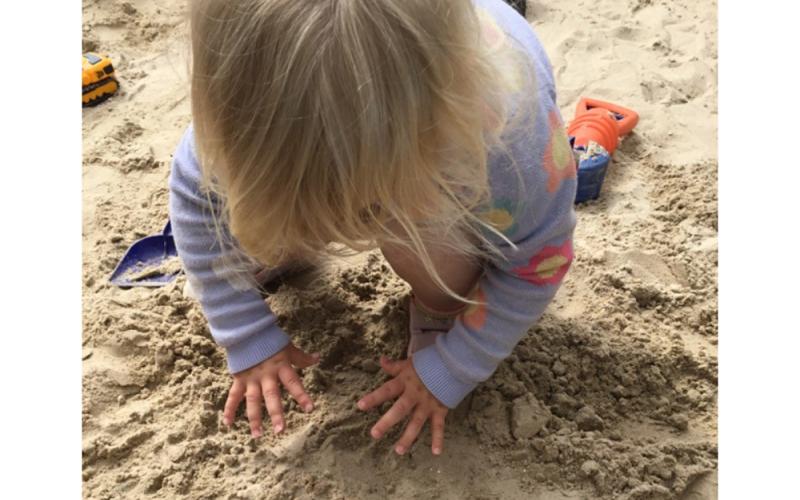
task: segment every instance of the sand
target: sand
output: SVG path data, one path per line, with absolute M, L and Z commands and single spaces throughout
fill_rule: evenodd
M 616 152 L 600 200 L 580 206 L 575 245 L 576 260 L 555 302 L 496 373 L 448 417 L 444 457 L 431 457 L 427 430 L 409 454 L 400 458 L 391 451 L 392 438 L 374 443 L 367 433 L 378 414 L 355 410 L 356 398 L 385 379 L 376 366 L 379 354 L 402 355 L 407 316 L 402 301 L 408 289 L 375 253 L 324 264 L 279 285 L 269 299 L 282 324 L 301 347 L 323 352 L 322 362 L 302 375 L 318 407 L 308 416 L 287 402 L 288 432 L 252 441 L 242 415 L 230 431 L 220 421 L 229 382 L 222 351 L 213 343 L 197 303 L 182 295 L 183 276 L 164 288 L 122 290 L 106 283 L 109 275 L 131 241 L 160 231 L 167 217 L 167 180 L 172 151 L 190 117 L 187 93 L 185 11 L 181 1 L 84 1 L 84 50 L 108 51 L 118 71 L 121 93 L 104 104 L 83 111 L 84 181 L 83 485 L 85 499 L 194 497 L 212 499 L 354 498 L 551 499 L 588 498 L 715 498 L 717 457 L 717 304 L 716 3 L 660 0 L 528 1 L 528 16 L 552 58 L 563 116 L 571 119 L 576 101 L 584 95 L 620 103 L 641 112 L 641 123 Z

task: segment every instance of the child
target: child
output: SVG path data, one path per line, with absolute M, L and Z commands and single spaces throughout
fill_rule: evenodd
M 358 401 L 358 409 L 368 410 L 390 400 L 395 402 L 370 431 L 377 440 L 396 424 L 409 418 L 394 451 L 405 454 L 430 419 L 433 454 L 442 453 L 445 415 L 497 367 L 540 316 L 554 296 L 573 258 L 571 239 L 574 227 L 575 164 L 556 103 L 550 63 L 528 23 L 500 0 L 196 0 L 191 6 L 193 122 L 176 150 L 170 181 L 170 212 L 176 243 L 189 283 L 200 302 L 215 340 L 225 348 L 233 381 L 223 414 L 228 426 L 243 398 L 253 437 L 262 435 L 262 399 L 276 434 L 284 429 L 280 388 L 285 389 L 306 412 L 314 407 L 295 370 L 319 361 L 293 345 L 258 292 L 258 285 L 293 266 L 332 251 L 331 241 L 359 250 L 379 247 L 394 270 L 411 285 L 408 355 L 404 360 L 381 359 L 381 367 L 393 378 Z

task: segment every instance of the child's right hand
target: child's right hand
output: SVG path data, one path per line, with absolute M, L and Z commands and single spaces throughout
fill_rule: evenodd
M 282 384 L 305 412 L 310 412 L 313 408 L 313 403 L 304 389 L 300 378 L 293 367 L 304 368 L 319 362 L 319 353 L 309 355 L 291 343 L 271 357 L 246 370 L 233 374 L 233 382 L 224 409 L 224 422 L 228 427 L 232 424 L 236 410 L 244 397 L 246 401 L 246 413 L 249 421 L 252 437 L 259 437 L 263 434 L 262 425 L 262 399 L 264 400 L 271 419 L 274 433 L 279 434 L 285 427 L 281 397 L 280 385 Z

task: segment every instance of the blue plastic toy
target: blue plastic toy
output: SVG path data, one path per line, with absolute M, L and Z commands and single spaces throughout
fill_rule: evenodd
M 618 105 L 590 98 L 583 98 L 578 102 L 575 119 L 569 124 L 567 131 L 578 164 L 577 171 L 578 185 L 575 202 L 576 203 L 598 198 L 609 163 L 621 137 L 631 132 L 638 122 L 639 117 L 636 112 Z
M 111 275 L 109 280 L 112 284 L 122 287 L 144 286 L 151 287 L 162 286 L 172 281 L 181 271 L 180 263 L 175 245 L 170 223 L 168 220 L 161 234 L 144 237 L 130 246 Z
M 601 189 L 611 157 L 605 149 L 598 145 L 598 148 L 590 148 L 589 152 L 585 147 L 581 146 L 572 148 L 575 154 L 578 167 L 577 176 L 578 185 L 576 194 L 575 203 L 580 203 L 588 200 L 597 199 Z

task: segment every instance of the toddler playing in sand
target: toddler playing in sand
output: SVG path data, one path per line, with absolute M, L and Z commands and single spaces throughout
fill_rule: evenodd
M 379 360 L 391 379 L 357 401 L 364 412 L 390 400 L 395 402 L 370 431 L 375 440 L 407 418 L 407 425 L 394 450 L 403 455 L 430 420 L 433 454 L 443 452 L 445 414 L 497 368 L 551 302 L 573 258 L 571 239 L 574 226 L 575 164 L 556 103 L 550 63 L 528 23 L 500 0 L 196 0 L 191 7 L 192 65 L 191 91 L 193 119 L 175 153 L 170 182 L 170 215 L 176 243 L 191 288 L 200 302 L 214 339 L 225 348 L 233 381 L 223 414 L 227 426 L 244 398 L 252 436 L 262 435 L 262 406 L 265 402 L 275 434 L 285 429 L 280 392 L 284 388 L 306 412 L 314 408 L 295 369 L 310 366 L 320 359 L 294 346 L 259 293 L 259 286 L 295 265 L 335 251 L 331 241 L 359 251 L 378 247 L 397 274 L 411 285 L 408 352 L 405 360 Z

